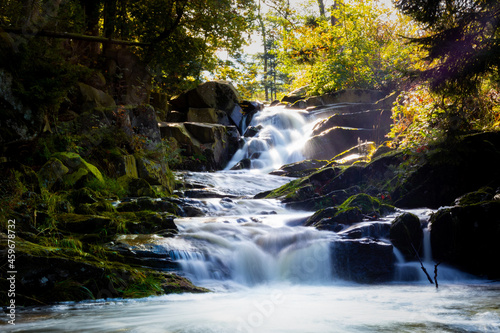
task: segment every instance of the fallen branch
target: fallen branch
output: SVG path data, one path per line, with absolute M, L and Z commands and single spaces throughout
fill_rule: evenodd
M 434 267 L 434 280 L 436 288 L 437 290 L 438 286 L 437 277 L 438 272 L 437 268 L 440 263 L 441 262 L 437 263 L 436 263 Z
M 421 268 L 423 272 L 424 272 L 430 283 L 431 284 L 435 284 L 435 283 L 428 273 L 425 267 L 424 266 L 422 261 L 419 255 L 417 250 L 415 248 L 412 242 L 410 242 L 411 245 L 421 265 Z M 434 269 L 437 269 L 437 265 L 436 268 Z M 436 270 L 435 271 L 436 273 Z

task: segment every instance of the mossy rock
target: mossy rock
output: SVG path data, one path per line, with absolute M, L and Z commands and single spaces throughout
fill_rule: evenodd
M 107 232 L 112 232 L 113 220 L 109 217 L 94 215 L 84 215 L 72 213 L 66 213 L 57 215 L 58 226 L 60 229 L 75 233 L 88 234 L 98 233 L 104 230 Z
M 69 173 L 69 168 L 64 165 L 59 159 L 55 158 L 51 158 L 50 160 L 46 162 L 38 172 L 38 176 L 42 185 L 49 189 L 62 185 L 63 181 L 63 177 Z
M 174 216 L 162 214 L 155 212 L 142 211 L 135 213 L 136 219 L 137 217 L 136 223 L 131 223 L 127 224 L 128 231 L 131 233 L 147 234 L 160 232 L 164 233 L 167 231 L 172 234 L 176 234 L 178 232 L 178 228 L 174 222 Z
M 423 235 L 422 226 L 420 220 L 416 215 L 406 212 L 394 218 L 391 224 L 389 235 L 392 244 L 401 251 L 408 260 L 415 260 L 416 255 L 422 253 Z M 415 251 L 419 251 L 416 254 Z
M 60 187 L 65 188 L 83 187 L 87 181 L 94 180 L 103 185 L 104 185 L 104 179 L 100 171 L 93 165 L 85 161 L 82 157 L 75 153 L 67 152 L 61 152 L 53 155 L 47 163 L 42 167 L 38 173 L 40 183 L 49 189 Z
M 396 206 L 411 208 L 423 207 L 436 208 L 452 205 L 455 199 L 479 188 L 489 186 L 495 188 L 500 186 L 500 149 L 500 132 L 488 132 L 465 136 L 444 142 L 430 148 L 428 152 L 419 156 L 420 160 L 413 167 L 412 172 L 402 179 L 391 194 Z
M 64 165 L 70 169 L 70 171 L 64 180 L 68 186 L 72 187 L 85 177 L 85 181 L 94 178 L 102 184 L 104 184 L 104 179 L 101 173 L 98 168 L 84 160 L 81 156 L 75 153 L 69 152 L 54 153 L 54 157 L 58 158 Z M 83 181 L 79 183 L 83 185 Z
M 97 202 L 101 199 L 102 199 L 97 192 L 89 188 L 84 187 L 84 188 L 77 189 L 70 192 L 68 196 L 68 199 L 72 202 L 74 206 L 76 206 L 80 204 L 92 204 Z
M 493 200 L 495 195 L 495 191 L 492 188 L 488 187 L 484 187 L 476 191 L 467 193 L 460 197 L 455 200 L 455 205 L 458 205 L 463 206 L 476 204 L 482 202 L 488 201 L 492 201 Z
M 16 305 L 23 306 L 31 305 L 50 304 L 58 302 L 121 297 L 127 298 L 144 297 L 169 293 L 194 292 L 205 292 L 209 290 L 195 286 L 188 280 L 173 274 L 167 273 L 119 262 L 127 259 L 103 249 L 99 258 L 92 254 L 99 247 L 92 247 L 93 251 L 76 253 L 66 249 L 44 246 L 20 240 L 16 249 L 17 277 L 19 282 L 16 286 Z
M 147 181 L 143 179 L 139 178 L 134 178 L 127 176 L 123 176 L 118 179 L 118 183 L 125 189 L 128 196 L 133 197 L 144 197 L 142 196 L 151 197 L 158 197 L 155 191 Z
M 347 199 L 339 206 L 325 209 L 317 212 L 306 222 L 306 225 L 314 226 L 319 229 L 335 230 L 338 229 L 338 224 L 347 225 L 363 221 L 367 217 L 372 218 L 376 218 L 394 211 L 394 207 L 381 203 L 378 199 L 363 193 L 351 196 Z
M 350 197 L 343 203 L 339 207 L 339 212 L 351 208 L 355 207 L 359 208 L 362 214 L 370 215 L 374 217 L 378 217 L 395 211 L 394 207 L 390 205 L 382 203 L 379 199 L 376 198 L 364 193 L 360 193 Z

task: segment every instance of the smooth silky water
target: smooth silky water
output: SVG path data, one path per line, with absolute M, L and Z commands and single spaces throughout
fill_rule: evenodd
M 223 171 L 218 173 L 183 172 L 177 175 L 185 180 L 215 189 L 218 193 L 225 193 L 227 198 L 188 199 L 204 212 L 205 217 L 175 219 L 180 231 L 175 238 L 156 237 L 156 245 L 176 260 L 181 268 L 179 273 L 191 279 L 195 284 L 206 287 L 213 291 L 203 294 L 179 294 L 122 301 L 121 299 L 66 303 L 49 307 L 33 307 L 19 311 L 15 326 L 0 325 L 0 330 L 9 332 L 185 332 L 185 333 L 233 333 L 233 332 L 500 332 L 500 283 L 482 280 L 441 264 L 438 271 L 439 289 L 429 283 L 420 268 L 420 262 L 406 262 L 395 248 L 396 270 L 393 282 L 363 285 L 337 279 L 331 268 L 331 243 L 343 235 L 301 226 L 313 212 L 287 210 L 278 200 L 252 199 L 253 194 L 276 188 L 292 179 L 268 175 L 266 172 L 276 164 L 300 159 L 300 149 L 274 147 L 287 142 L 273 139 L 266 140 L 258 137 L 247 141 L 246 147 L 237 154 L 249 157 L 249 141 L 262 139 L 273 153 L 259 152 L 254 171 Z M 273 109 L 274 115 L 261 116 L 274 128 L 262 134 L 285 132 L 293 133 L 288 138 L 308 134 L 304 127 L 311 126 L 300 113 L 294 113 L 291 120 Z M 358 228 L 369 236 L 391 221 L 395 216 L 383 218 L 380 221 L 363 222 L 350 228 Z M 423 261 L 429 271 L 434 267 L 427 230 L 425 232 Z M 430 212 L 428 209 L 412 210 L 425 221 Z M 287 130 L 282 132 L 278 119 L 283 118 Z

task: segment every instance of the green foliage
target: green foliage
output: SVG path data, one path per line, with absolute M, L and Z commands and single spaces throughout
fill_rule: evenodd
M 428 52 L 426 59 L 430 64 L 426 69 L 420 72 L 421 77 L 428 80 L 432 89 L 446 94 L 459 95 L 476 94 L 480 88 L 485 74 L 493 74 L 497 82 L 499 81 L 498 70 L 500 55 L 500 50 L 498 45 L 500 32 L 498 22 L 500 18 L 500 3 L 495 0 L 467 0 L 463 1 L 449 0 L 399 0 L 394 3 L 403 13 L 410 16 L 424 27 L 425 35 L 413 39 L 413 42 L 419 45 Z
M 415 47 L 407 44 L 399 35 L 414 33 L 414 28 L 407 19 L 375 6 L 371 1 L 355 4 L 341 3 L 331 12 L 333 23 L 323 19 L 309 20 L 302 25 L 285 32 L 280 57 L 286 72 L 295 77 L 293 87 L 309 85 L 310 94 L 320 94 L 347 88 L 380 89 L 394 87 L 394 81 L 402 77 L 415 63 L 417 53 Z
M 411 149 L 418 153 L 427 150 L 429 145 L 461 134 L 476 131 L 498 130 L 500 126 L 499 92 L 488 84 L 484 84 L 480 92 L 472 96 L 463 96 L 457 95 L 449 96 L 433 92 L 425 85 L 413 85 L 408 90 L 401 93 L 392 110 L 394 123 L 388 136 L 393 139 L 392 144 L 405 149 Z
M 6 69 L 12 73 L 14 80 L 13 91 L 24 103 L 34 109 L 54 115 L 67 96 L 69 91 L 79 79 L 84 78 L 89 72 L 87 68 L 64 61 L 68 54 L 63 50 L 60 42 L 53 41 L 49 42 L 45 40 L 34 38 L 20 45 L 17 50 L 10 48 L 10 45 L 0 45 L 0 66 Z

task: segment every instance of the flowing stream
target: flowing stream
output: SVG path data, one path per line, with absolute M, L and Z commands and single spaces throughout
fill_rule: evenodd
M 175 238 L 157 238 L 154 246 L 170 255 L 179 265 L 180 273 L 188 277 L 196 284 L 211 289 L 211 293 L 170 295 L 134 300 L 99 300 L 28 309 L 19 313 L 16 327 L 0 326 L 10 332 L 212 332 L 217 333 L 252 332 L 500 332 L 500 284 L 489 281 L 480 280 L 449 267 L 439 267 L 439 288 L 430 285 L 417 262 L 406 262 L 400 252 L 394 249 L 396 268 L 392 282 L 380 284 L 360 284 L 340 279 L 332 267 L 332 245 L 355 228 L 365 237 L 375 237 L 384 242 L 383 232 L 394 216 L 386 217 L 377 221 L 363 222 L 337 233 L 302 226 L 304 222 L 313 212 L 289 210 L 276 200 L 253 199 L 254 194 L 279 187 L 292 179 L 265 174 L 277 164 L 300 159 L 299 148 L 310 125 L 299 112 L 289 117 L 278 115 L 285 122 L 270 120 L 257 138 L 249 139 L 233 162 L 256 153 L 249 148 L 257 145 L 259 154 L 254 159 L 256 169 L 249 171 L 223 171 L 215 173 L 184 172 L 179 174 L 185 181 L 218 193 L 217 198 L 188 199 L 204 216 L 179 218 L 175 220 L 180 232 Z M 425 230 L 423 260 L 428 269 L 433 268 L 432 250 Z M 430 209 L 412 210 L 424 220 L 428 217 Z M 298 140 L 290 148 L 288 140 Z

